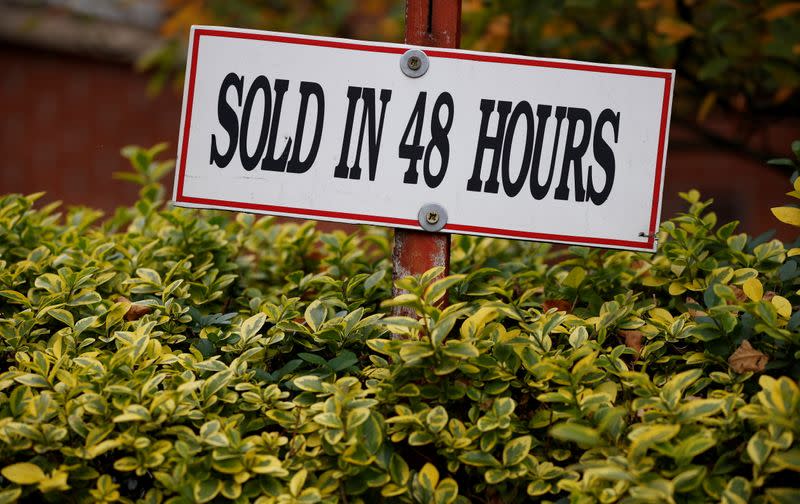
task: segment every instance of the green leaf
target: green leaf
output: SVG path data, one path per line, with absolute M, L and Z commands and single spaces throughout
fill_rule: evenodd
M 67 482 L 69 475 L 66 471 L 58 470 L 54 470 L 51 475 L 40 481 L 39 480 L 38 487 L 39 491 L 43 493 L 68 490 L 70 488 Z
M 550 491 L 552 485 L 541 479 L 539 479 L 532 482 L 528 485 L 526 490 L 528 495 L 534 497 L 542 495 Z
M 193 494 L 195 502 L 202 503 L 208 502 L 214 499 L 220 491 L 222 487 L 222 483 L 219 480 L 211 478 L 213 479 L 205 479 L 195 482 L 193 486 Z
M 775 295 L 771 300 L 771 302 L 780 316 L 784 318 L 790 318 L 792 314 L 792 306 L 790 302 L 785 298 L 779 295 Z
M 681 493 L 687 493 L 692 491 L 700 486 L 707 475 L 707 468 L 703 466 L 693 466 L 674 477 L 672 481 L 676 492 Z
M 326 319 L 328 310 L 326 305 L 317 299 L 315 300 L 306 308 L 304 316 L 305 320 L 310 328 L 315 332 L 317 332 Z
M 73 329 L 73 335 L 77 337 L 87 329 L 93 326 L 97 322 L 98 316 L 90 316 L 81 319 L 76 322 Z
M 501 397 L 494 400 L 492 404 L 492 410 L 498 418 L 509 415 L 512 413 L 516 405 L 515 401 L 513 399 L 506 397 Z
M 797 472 L 800 472 L 800 448 L 794 448 L 787 451 L 774 453 L 770 460 L 772 461 L 782 468 Z M 748 453 L 750 452 L 748 444 Z
M 703 430 L 696 434 L 681 440 L 676 447 L 674 454 L 679 463 L 683 460 L 687 461 L 717 445 L 717 441 L 711 431 L 707 430 Z
M 152 269 L 148 268 L 138 268 L 136 271 L 137 276 L 143 279 L 148 283 L 152 284 L 156 286 L 161 286 L 162 280 L 160 274 L 156 271 Z
M 453 275 L 437 280 L 426 288 L 423 298 L 427 304 L 432 305 L 439 301 L 444 295 L 449 288 L 461 282 L 466 276 L 462 274 L 457 275 Z
M 446 478 L 440 481 L 434 494 L 434 504 L 451 504 L 456 501 L 458 494 L 458 484 L 451 478 Z
M 800 227 L 800 208 L 790 207 L 785 206 L 781 207 L 773 207 L 771 210 L 775 217 L 782 222 L 786 223 L 791 225 Z
M 226 369 L 214 374 L 205 381 L 202 388 L 202 391 L 204 398 L 208 398 L 215 394 L 226 386 L 233 377 L 234 376 L 233 371 Z
M 422 322 L 415 318 L 403 316 L 394 316 L 392 317 L 385 317 L 380 320 L 381 323 L 387 326 L 387 329 L 391 331 L 396 327 L 401 328 L 413 328 L 418 329 L 423 327 Z
M 562 423 L 552 427 L 549 432 L 552 437 L 564 441 L 569 441 L 588 446 L 598 446 L 604 443 L 601 437 L 597 430 L 590 427 L 575 423 Z
M 700 369 L 692 369 L 675 375 L 666 382 L 662 388 L 662 396 L 673 404 L 677 405 L 677 403 L 686 388 L 699 379 L 703 371 Z
M 289 483 L 289 490 L 291 494 L 296 497 L 300 495 L 302 488 L 303 490 L 308 473 L 306 469 L 302 468 L 294 474 Z
M 13 290 L 0 290 L 0 296 L 9 299 L 13 303 L 22 304 L 27 306 L 31 306 L 30 301 L 25 296 L 18 292 Z
M 56 308 L 48 311 L 47 313 L 52 317 L 61 322 L 65 325 L 71 328 L 74 326 L 74 319 L 72 313 L 68 311 L 63 309 Z
M 461 326 L 460 331 L 462 338 L 467 339 L 475 338 L 487 323 L 497 318 L 501 313 L 498 308 L 489 306 L 483 306 L 464 321 Z
M 261 312 L 250 317 L 243 322 L 240 329 L 241 336 L 244 341 L 248 341 L 255 337 L 266 321 L 266 313 Z
M 795 488 L 768 488 L 765 490 L 769 504 L 797 504 L 798 490 L 795 486 Z
M 750 300 L 755 301 L 760 301 L 763 296 L 763 287 L 760 281 L 756 278 L 750 278 L 744 282 L 742 287 L 745 293 Z
M 440 406 L 437 406 L 429 411 L 426 417 L 426 422 L 430 430 L 435 433 L 439 432 L 446 426 L 448 419 L 448 415 L 444 407 Z
M 48 388 L 51 386 L 45 378 L 41 376 L 36 374 L 29 373 L 27 374 L 21 375 L 14 378 L 17 382 L 30 387 L 39 388 Z
M 579 348 L 583 345 L 588 341 L 588 332 L 585 326 L 576 326 L 571 332 L 569 338 L 569 344 L 574 348 Z
M 151 416 L 148 410 L 141 405 L 133 404 L 126 407 L 123 414 L 118 415 L 112 419 L 114 423 L 128 422 L 147 421 L 151 421 Z
M 312 392 L 323 392 L 322 382 L 318 376 L 310 375 L 306 375 L 298 377 L 293 380 L 294 385 L 301 390 Z
M 434 354 L 434 350 L 429 345 L 418 342 L 409 341 L 403 343 L 399 350 L 400 357 L 406 364 L 414 364 L 421 360 Z
M 581 267 L 577 266 L 570 270 L 569 274 L 563 279 L 561 283 L 566 286 L 574 289 L 578 288 L 587 276 L 586 270 Z
M 459 359 L 464 359 L 477 358 L 480 354 L 479 350 L 471 342 L 451 340 L 446 343 L 442 350 L 443 353 L 448 356 Z
M 754 465 L 759 467 L 764 465 L 764 464 L 769 457 L 771 449 L 767 444 L 764 439 L 766 436 L 760 431 L 750 438 L 747 445 L 747 453 Z
M 734 276 L 730 283 L 738 285 L 743 283 L 751 278 L 756 278 L 758 275 L 758 270 L 751 268 L 739 268 L 734 271 Z M 736 235 L 743 237 L 746 243 L 747 235 Z
M 361 425 L 366 422 L 370 415 L 370 410 L 367 408 L 355 408 L 349 412 L 347 416 L 347 426 L 348 430 L 353 429 Z
M 79 296 L 75 297 L 69 299 L 67 305 L 72 307 L 96 304 L 102 302 L 102 297 L 98 293 L 93 291 L 89 291 L 84 293 Z
M 12 504 L 17 502 L 22 493 L 22 488 L 13 488 L 6 490 L 0 491 L 0 504 Z
M 724 504 L 747 504 L 750 498 L 751 490 L 750 482 L 741 476 L 736 476 L 730 479 L 721 497 L 720 502 Z
M 776 380 L 768 376 L 760 376 L 759 383 L 763 390 L 757 394 L 760 402 L 771 409 L 776 413 L 784 417 L 790 417 L 800 401 L 800 391 L 796 383 L 789 378 L 784 376 Z
M 496 485 L 507 479 L 510 473 L 505 469 L 501 469 L 493 468 L 486 471 L 484 475 L 486 482 L 491 485 Z
M 289 473 L 287 470 L 283 468 L 280 459 L 271 455 L 258 455 L 254 464 L 250 467 L 250 471 L 257 474 L 272 475 L 276 477 L 286 477 Z
M 431 343 L 434 348 L 438 348 L 444 340 L 450 333 L 458 318 L 457 314 L 451 314 L 451 315 L 444 317 L 431 326 Z
M 37 287 L 45 290 L 52 294 L 62 293 L 64 291 L 65 287 L 63 280 L 58 275 L 51 273 L 47 273 L 42 275 L 35 280 L 34 285 Z
M 531 436 L 523 436 L 515 439 L 506 444 L 503 451 L 503 465 L 507 467 L 521 463 L 527 456 L 530 450 L 532 440 Z
M 439 473 L 434 464 L 426 463 L 418 474 L 418 480 L 421 486 L 432 494 L 439 481 Z
M 398 485 L 405 485 L 409 478 L 409 468 L 406 462 L 400 455 L 393 453 L 390 459 L 389 471 L 391 476 L 392 481 Z
M 414 431 L 408 438 L 409 445 L 414 446 L 423 446 L 432 443 L 435 439 L 431 433 L 420 431 Z
M 22 485 L 28 485 L 38 483 L 46 478 L 45 474 L 39 466 L 26 462 L 17 463 L 4 467 L 0 472 L 5 478 L 14 483 Z
M 339 372 L 358 364 L 358 358 L 352 351 L 345 350 L 336 357 L 327 362 L 327 365 L 335 372 Z
M 701 418 L 709 416 L 714 414 L 721 410 L 724 404 L 724 400 L 714 399 L 697 399 L 682 403 L 678 411 L 678 417 L 681 422 L 695 421 Z
M 586 470 L 585 474 L 587 479 L 596 478 L 611 481 L 628 481 L 633 482 L 634 478 L 626 471 L 618 467 L 612 466 L 606 466 L 604 467 L 593 467 Z
M 178 279 L 169 284 L 167 287 L 165 287 L 162 293 L 162 299 L 166 299 L 178 289 L 183 282 L 183 279 Z
M 384 497 L 394 497 L 402 495 L 408 491 L 405 485 L 397 485 L 393 483 L 388 483 L 381 488 L 381 495 Z
M 419 284 L 424 286 L 428 285 L 445 272 L 445 268 L 442 266 L 436 266 L 426 271 L 421 275 L 419 280 Z
M 323 358 L 319 355 L 305 352 L 301 352 L 296 355 L 305 361 L 320 367 L 327 368 L 329 367 L 329 363 Z
M 631 448 L 631 453 L 634 457 L 642 454 L 653 444 L 665 442 L 676 436 L 680 430 L 680 425 L 652 424 L 640 424 L 632 429 L 632 431 L 628 434 L 628 438 L 633 442 Z
M 384 269 L 380 269 L 369 276 L 364 282 L 364 290 L 368 293 L 373 290 L 384 277 L 387 271 Z
M 460 461 L 468 465 L 479 467 L 501 467 L 500 462 L 490 454 L 482 451 L 475 450 L 462 454 L 459 458 Z
M 124 302 L 118 302 L 111 307 L 106 314 L 106 321 L 105 326 L 107 330 L 116 324 L 122 321 L 127 312 L 130 307 L 130 303 Z
M 668 291 L 671 296 L 678 296 L 682 294 L 686 291 L 686 287 L 681 283 L 677 281 L 673 281 L 669 286 Z

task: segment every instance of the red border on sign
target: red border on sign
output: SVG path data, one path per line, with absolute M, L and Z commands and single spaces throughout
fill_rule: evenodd
M 430 57 L 435 57 L 507 64 L 617 74 L 664 79 L 664 90 L 657 153 L 657 163 L 654 182 L 651 215 L 647 239 L 641 242 L 606 238 L 561 235 L 448 223 L 443 230 L 535 240 L 578 243 L 612 247 L 650 248 L 654 246 L 664 163 L 664 152 L 672 86 L 672 73 L 664 71 L 596 65 L 588 63 L 546 60 L 489 54 L 452 52 L 426 48 L 426 54 Z M 187 105 L 184 119 L 180 161 L 175 199 L 179 202 L 192 204 L 220 206 L 246 211 L 273 212 L 313 218 L 351 220 L 377 224 L 419 227 L 417 220 L 372 215 L 221 200 L 188 196 L 183 193 L 195 84 L 200 36 L 234 38 L 362 51 L 396 54 L 403 54 L 408 49 L 397 46 L 382 46 L 326 39 L 309 39 L 272 34 L 247 32 L 235 32 L 213 29 L 195 29 L 193 33 L 192 50 L 188 78 Z

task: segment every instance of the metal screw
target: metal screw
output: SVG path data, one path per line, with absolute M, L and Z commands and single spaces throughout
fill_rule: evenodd
M 437 232 L 441 230 L 446 226 L 448 219 L 447 210 L 440 205 L 432 203 L 422 205 L 417 214 L 417 219 L 421 227 L 426 231 L 433 232 Z
M 429 60 L 426 54 L 421 49 L 409 49 L 401 55 L 399 62 L 400 69 L 402 73 L 411 78 L 419 78 L 427 72 L 429 65 Z

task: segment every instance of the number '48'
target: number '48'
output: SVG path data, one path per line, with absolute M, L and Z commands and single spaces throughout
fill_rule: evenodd
M 433 107 L 431 124 L 430 126 L 431 138 L 426 147 L 421 146 L 422 131 L 425 115 L 427 92 L 420 92 L 408 123 L 403 134 L 399 148 L 399 157 L 409 160 L 409 167 L 404 176 L 404 183 L 416 184 L 418 180 L 417 162 L 424 157 L 423 164 L 423 171 L 425 182 L 430 188 L 435 188 L 442 182 L 448 166 L 450 149 L 448 135 L 453 122 L 453 114 L 454 106 L 452 97 L 449 92 L 444 92 L 439 95 Z M 441 160 L 441 164 L 436 174 L 432 173 L 430 159 L 434 149 L 438 150 Z M 447 113 L 446 124 L 442 124 L 440 114 L 442 107 L 446 107 Z M 412 143 L 407 143 L 413 126 L 414 128 Z

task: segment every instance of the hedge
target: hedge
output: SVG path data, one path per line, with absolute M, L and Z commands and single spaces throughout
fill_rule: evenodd
M 452 274 L 442 278 L 440 269 L 397 281 L 404 294 L 391 297 L 391 234 L 383 229 L 322 233 L 311 223 L 278 223 L 274 218 L 169 208 L 159 181 L 172 165 L 157 159 L 161 147 L 124 149 L 134 170 L 122 176 L 142 185 L 140 201 L 105 218 L 95 209 L 35 205 L 40 195 L 0 196 L 0 502 L 254 502 L 258 503 L 499 502 L 798 502 L 800 498 L 800 329 L 798 251 L 773 238 L 736 233 L 737 222 L 721 224 L 697 191 L 682 194 L 688 210 L 660 225 L 658 253 L 652 254 L 453 236 Z M 393 306 L 410 307 L 417 317 L 391 316 Z

